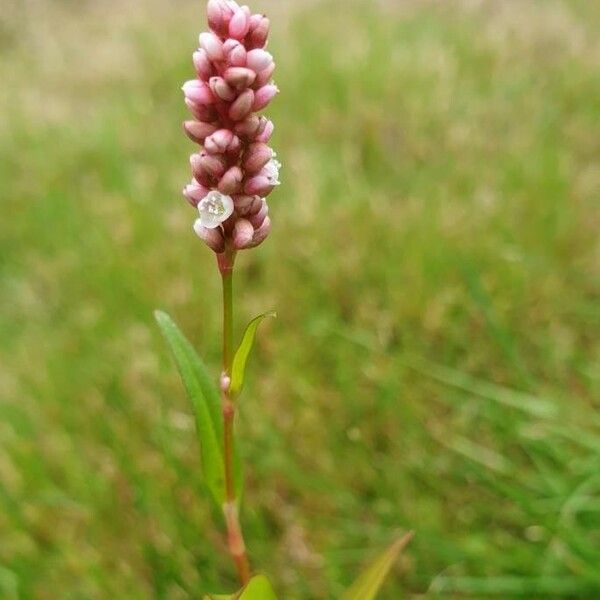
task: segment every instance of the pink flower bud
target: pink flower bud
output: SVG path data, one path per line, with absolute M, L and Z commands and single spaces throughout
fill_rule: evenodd
M 256 230 L 261 227 L 268 214 L 268 206 L 264 198 L 262 201 L 262 205 L 259 211 L 253 215 L 248 217 L 248 219 Z
M 244 193 L 250 195 L 258 195 L 262 197 L 266 196 L 274 189 L 274 185 L 266 175 L 259 174 L 250 178 L 245 184 L 244 189 Z
M 252 31 L 256 28 L 263 18 L 264 15 L 260 14 L 256 13 L 258 14 L 252 14 L 250 17 L 250 30 Z
M 259 126 L 257 131 L 256 134 L 259 135 L 264 131 L 266 126 L 267 126 L 268 121 L 267 117 L 263 116 L 262 115 L 259 119 Z
M 202 155 L 202 158 L 204 165 L 205 170 L 216 178 L 221 177 L 225 171 L 227 167 L 227 163 L 224 157 L 217 155 L 207 155 Z
M 241 150 L 242 146 L 240 138 L 235 134 L 227 149 L 226 154 L 231 158 L 237 159 Z
M 206 123 L 201 121 L 196 121 L 193 120 L 189 121 L 185 121 L 183 124 L 184 131 L 191 140 L 197 143 L 202 144 L 205 138 L 215 132 L 216 126 L 210 123 Z
M 237 121 L 241 120 L 249 114 L 252 108 L 254 101 L 254 93 L 251 89 L 247 89 L 241 93 L 231 106 L 229 110 L 229 116 L 233 121 Z
M 225 244 L 222 230 L 219 228 L 214 228 L 210 229 L 203 226 L 200 219 L 197 219 L 194 224 L 193 228 L 198 237 L 204 241 L 214 252 L 219 254 L 225 251 Z
M 253 201 L 248 212 L 248 215 L 254 215 L 259 212 L 262 207 L 262 205 L 264 201 L 264 199 L 259 196 L 253 196 Z
M 209 174 L 204 168 L 204 166 L 202 162 L 200 153 L 195 153 L 190 156 L 190 164 L 192 171 L 193 177 L 201 184 L 206 187 L 211 187 L 213 182 L 213 178 Z
M 190 162 L 193 174 L 196 179 L 205 185 L 207 178 L 220 178 L 225 171 L 227 165 L 225 160 L 222 156 L 216 155 L 210 155 L 204 152 L 191 155 Z
M 187 98 L 185 98 L 185 103 L 188 108 L 192 114 L 196 119 L 207 122 L 212 122 L 218 117 L 218 113 L 213 105 L 208 105 L 198 104 L 193 102 Z
M 256 134 L 258 130 L 260 123 L 260 118 L 256 115 L 250 115 L 240 122 L 235 125 L 235 132 L 239 135 L 247 136 L 253 138 Z
M 255 233 L 253 225 L 247 219 L 240 218 L 235 222 L 233 233 L 233 243 L 235 248 L 240 250 L 246 248 L 251 242 Z
M 195 181 L 196 181 L 201 185 L 209 189 L 213 187 L 215 183 L 215 178 L 208 174 L 207 172 L 200 170 L 197 164 L 192 164 L 192 173 Z
M 231 383 L 231 378 L 223 372 L 220 377 L 220 388 L 223 393 L 227 393 L 229 391 Z
M 229 102 L 235 99 L 236 95 L 235 91 L 231 88 L 223 78 L 219 76 L 210 77 L 209 84 L 210 89 L 214 96 L 224 101 Z
M 261 87 L 271 82 L 273 74 L 275 70 L 275 64 L 274 62 L 269 66 L 258 74 L 255 83 L 255 87 Z
M 249 34 L 249 48 L 263 48 L 267 40 L 270 26 L 269 18 L 261 15 L 259 19 L 255 19 L 256 15 L 251 18 L 251 25 L 250 23 L 251 30 Z
M 262 49 L 254 49 L 247 53 L 247 57 L 246 66 L 251 69 L 257 73 L 259 73 L 264 70 L 272 64 L 273 64 L 273 56 L 268 52 Z
M 220 129 L 205 139 L 204 146 L 207 152 L 211 154 L 222 154 L 226 152 L 229 145 L 232 142 L 234 135 L 229 129 Z
M 228 56 L 232 49 L 239 45 L 242 45 L 240 41 L 232 38 L 227 38 L 223 43 L 223 50 L 225 55 Z
M 273 156 L 273 151 L 266 144 L 258 142 L 259 143 L 252 143 L 248 148 L 244 156 L 242 166 L 249 173 L 255 173 L 259 171 L 270 161 Z
M 223 43 L 215 33 L 211 32 L 202 32 L 199 37 L 199 43 L 201 48 L 204 49 L 208 57 L 212 61 L 219 61 L 224 60 Z
M 231 238 L 231 234 L 236 220 L 236 218 L 230 218 L 232 219 L 228 219 L 222 223 L 223 230 L 225 239 L 230 238 Z
M 241 216 L 249 214 L 253 214 L 252 211 L 254 201 L 259 198 L 257 196 L 239 195 L 235 195 L 233 198 L 236 212 Z M 259 210 L 260 206 L 256 209 Z
M 262 243 L 267 237 L 270 232 L 271 228 L 271 222 L 269 217 L 267 216 L 264 220 L 260 228 L 255 231 L 251 244 L 247 247 L 255 247 Z
M 186 185 L 183 191 L 183 194 L 192 206 L 196 207 L 201 200 L 209 193 L 209 189 L 193 180 L 190 184 Z
M 216 33 L 221 36 L 224 37 L 228 35 L 228 25 L 235 11 L 238 7 L 236 3 L 233 3 L 228 0 L 209 0 L 207 8 L 207 14 L 209 27 Z
M 279 91 L 277 87 L 273 84 L 269 84 L 262 87 L 256 91 L 252 108 L 253 111 L 258 111 L 266 107 L 272 99 Z
M 224 51 L 227 61 L 231 66 L 240 67 L 246 66 L 247 52 L 244 46 L 238 40 L 228 39 L 224 44 Z
M 239 90 L 249 87 L 253 83 L 256 78 L 256 73 L 248 68 L 240 67 L 231 67 L 225 71 L 224 78 L 230 85 Z
M 270 139 L 274 130 L 274 126 L 273 121 L 267 120 L 264 127 L 262 131 L 259 131 L 255 139 L 260 142 L 267 143 Z
M 218 0 L 209 0 L 207 7 L 207 18 L 209 27 L 217 33 L 222 34 L 227 28 L 223 12 L 222 2 Z
M 244 10 L 238 9 L 234 14 L 229 23 L 229 35 L 233 38 L 241 40 L 247 35 L 250 25 L 250 17 Z
M 199 49 L 193 53 L 193 63 L 196 71 L 198 75 L 203 81 L 207 81 L 214 73 L 213 67 L 206 53 L 203 49 Z
M 197 104 L 212 104 L 215 100 L 210 88 L 203 82 L 196 79 L 192 80 L 186 81 L 182 87 L 186 99 Z
M 227 170 L 220 180 L 218 186 L 219 191 L 224 194 L 229 195 L 237 193 L 240 189 L 243 176 L 241 169 L 237 166 L 234 166 Z
M 218 0 L 220 1 L 224 11 L 224 18 L 228 23 L 234 13 L 239 7 L 239 6 L 235 0 Z

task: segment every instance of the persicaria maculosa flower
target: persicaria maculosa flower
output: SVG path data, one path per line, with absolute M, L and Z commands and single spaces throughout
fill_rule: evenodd
M 266 50 L 270 22 L 264 15 L 251 13 L 250 9 L 231 0 L 209 0 L 207 7 L 209 31 L 199 34 L 199 49 L 192 54 L 197 77 L 184 83 L 182 88 L 187 106 L 195 119 L 184 122 L 184 130 L 189 138 L 203 148 L 190 157 L 193 180 L 183 189 L 184 197 L 199 210 L 199 217 L 194 224 L 195 233 L 217 254 L 229 249 L 236 250 L 258 246 L 267 236 L 271 228 L 266 198 L 279 183 L 280 165 L 268 143 L 275 127 L 266 117 L 255 114 L 267 106 L 279 91 L 272 80 L 275 65 L 272 55 Z
M 198 208 L 200 216 L 199 220 L 201 226 L 210 229 L 214 229 L 229 218 L 233 212 L 234 208 L 233 199 L 229 196 L 225 195 L 218 191 L 213 190 L 206 195 L 198 204 Z

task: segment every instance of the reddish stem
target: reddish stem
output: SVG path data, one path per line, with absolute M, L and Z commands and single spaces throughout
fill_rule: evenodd
M 227 531 L 227 539 L 229 551 L 236 566 L 240 582 L 244 585 L 248 583 L 251 574 L 249 561 L 246 552 L 244 540 L 239 518 L 234 475 L 234 428 L 235 406 L 230 397 L 229 392 L 230 379 L 233 356 L 233 304 L 232 281 L 235 252 L 228 250 L 224 253 L 217 255 L 218 264 L 222 279 L 223 287 L 223 371 L 221 381 L 223 419 L 224 431 L 224 459 L 226 499 L 223 509 Z

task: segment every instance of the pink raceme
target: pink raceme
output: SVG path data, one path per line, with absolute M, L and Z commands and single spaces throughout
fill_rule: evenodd
M 279 183 L 280 164 L 268 143 L 274 129 L 272 121 L 255 113 L 267 107 L 278 91 L 272 80 L 275 65 L 272 55 L 266 50 L 270 21 L 262 14 L 252 14 L 248 6 L 239 6 L 234 0 L 209 0 L 207 7 L 209 32 L 200 33 L 198 50 L 193 53 L 193 62 L 197 77 L 185 83 L 182 88 L 186 104 L 194 119 L 184 122 L 184 131 L 191 140 L 202 147 L 190 157 L 193 180 L 183 190 L 184 197 L 200 211 L 193 230 L 218 255 L 228 250 L 234 251 L 257 246 L 269 235 L 270 227 L 266 198 Z

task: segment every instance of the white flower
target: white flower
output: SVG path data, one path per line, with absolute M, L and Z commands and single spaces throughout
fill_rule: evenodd
M 198 209 L 200 216 L 200 224 L 208 229 L 214 229 L 230 217 L 234 209 L 233 199 L 229 196 L 223 194 L 218 191 L 214 190 L 206 195 L 198 204 Z
M 276 186 L 280 185 L 279 176 L 279 171 L 282 166 L 282 164 L 274 158 L 277 154 L 273 153 L 273 158 L 267 163 L 263 169 L 263 172 L 269 180 L 271 184 Z

